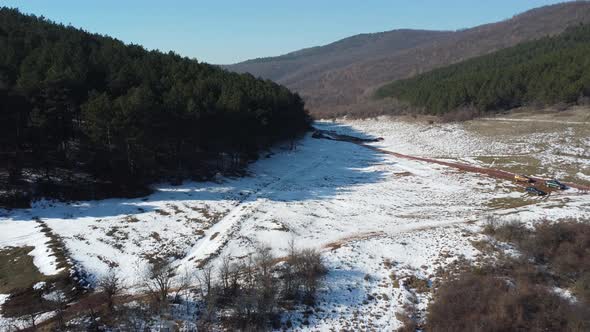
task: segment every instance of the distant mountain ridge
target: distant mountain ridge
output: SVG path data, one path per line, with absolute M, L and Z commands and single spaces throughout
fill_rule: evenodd
M 452 31 L 397 30 L 372 34 L 363 34 L 354 36 L 326 45 L 295 51 L 282 56 L 250 60 L 224 67 L 232 71 L 245 72 L 281 83 L 301 94 L 311 112 L 317 117 L 328 117 L 338 115 L 372 113 L 392 107 L 382 101 L 376 102 L 370 98 L 376 88 L 392 81 L 412 77 L 430 70 L 486 54 L 524 42 L 563 32 L 567 27 L 576 24 L 590 22 L 590 1 L 576 1 L 537 8 L 515 16 L 505 21 L 483 25 L 468 29 Z
M 228 66 L 228 68 L 240 72 L 250 72 L 259 76 L 277 81 L 294 79 L 312 69 L 333 69 L 345 66 L 361 60 L 366 60 L 367 57 L 376 57 L 420 45 L 451 34 L 451 32 L 416 30 L 393 30 L 395 31 L 356 35 L 322 46 L 317 46 L 303 49 L 285 54 L 285 55 L 248 60 L 239 64 Z M 261 64 L 266 64 L 266 68 L 259 66 Z

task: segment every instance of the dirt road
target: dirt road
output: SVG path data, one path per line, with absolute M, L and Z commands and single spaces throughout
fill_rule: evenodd
M 356 137 L 334 133 L 316 129 L 316 132 L 321 135 L 316 135 L 317 138 L 321 138 L 348 142 L 359 145 L 377 152 L 394 156 L 400 158 L 438 164 L 458 169 L 462 171 L 487 175 L 496 178 L 513 181 L 516 174 L 498 169 L 487 168 L 469 165 L 461 163 L 444 161 L 430 158 L 420 157 L 402 154 L 376 147 L 368 144 L 369 143 L 377 141 L 373 139 L 367 140 Z M 564 183 L 566 186 L 584 191 L 590 191 L 590 186 L 573 183 Z M 531 177 L 537 183 L 543 183 L 547 179 Z

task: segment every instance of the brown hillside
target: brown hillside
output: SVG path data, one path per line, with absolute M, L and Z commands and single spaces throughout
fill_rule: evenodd
M 560 33 L 569 25 L 590 22 L 590 1 L 576 1 L 534 9 L 504 21 L 453 32 L 408 30 L 397 30 L 373 34 L 363 34 L 347 38 L 329 45 L 302 50 L 277 57 L 251 60 L 226 67 L 231 70 L 250 73 L 277 81 L 300 93 L 305 99 L 310 110 L 317 116 L 329 116 L 337 114 L 370 114 L 391 107 L 387 102 L 373 102 L 370 97 L 375 88 L 390 81 L 405 78 L 440 67 L 515 45 L 521 42 Z

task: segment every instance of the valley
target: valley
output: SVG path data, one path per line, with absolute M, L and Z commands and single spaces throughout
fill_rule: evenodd
M 271 2 L 234 5 L 186 2 L 179 6 L 135 1 L 114 4 L 43 4 L 42 2 L 0 5 L 0 297 L 0 332 L 123 331 L 327 331 L 590 331 L 590 56 L 590 1 L 462 3 L 376 1 L 372 4 L 333 6 L 317 1 L 306 14 L 304 3 Z
M 224 256 L 239 262 L 261 245 L 268 245 L 277 257 L 287 256 L 289 240 L 294 240 L 300 247 L 321 249 L 328 271 L 318 292 L 316 309 L 311 313 L 302 307 L 286 314 L 281 320 L 303 330 L 358 329 L 390 330 L 401 327 L 400 314 L 409 303 L 414 303 L 422 315 L 432 295 L 428 287 L 418 290 L 409 281 L 423 280 L 430 284 L 452 263 L 463 259 L 472 260 L 482 253 L 473 243 L 481 238 L 479 230 L 489 216 L 502 220 L 521 220 L 530 224 L 543 219 L 590 218 L 590 195 L 575 188 L 554 192 L 545 199 L 527 195 L 521 186 L 509 181 L 461 171 L 450 167 L 397 157 L 351 143 L 312 138 L 310 132 L 292 148 L 288 143 L 272 149 L 248 167 L 248 176 L 241 178 L 218 177 L 208 183 L 186 182 L 175 187 L 165 183 L 155 185 L 153 195 L 135 199 L 113 199 L 64 203 L 38 200 L 31 209 L 3 210 L 0 216 L 0 242 L 2 249 L 22 247 L 35 248 L 28 253 L 43 279 L 60 272 L 54 251 L 43 243 L 50 240 L 35 220 L 41 221 L 64 242 L 72 262 L 94 282 L 116 268 L 131 294 L 142 291 L 134 287 L 150 259 L 159 257 L 172 260 L 179 271 L 196 271 L 206 266 L 219 267 Z M 363 120 L 317 121 L 315 127 L 352 136 L 369 138 L 382 137 L 382 141 L 367 144 L 373 147 L 411 155 L 499 169 L 586 184 L 590 175 L 590 144 L 585 133 L 588 123 L 579 120 L 579 112 L 572 111 L 570 115 L 553 113 L 549 118 L 559 117 L 561 123 L 537 121 L 518 113 L 495 120 L 485 119 L 453 124 L 430 123 L 426 120 L 399 117 Z M 12 321 L 8 318 L 2 318 L 0 326 Z M 535 134 L 542 125 L 544 134 Z

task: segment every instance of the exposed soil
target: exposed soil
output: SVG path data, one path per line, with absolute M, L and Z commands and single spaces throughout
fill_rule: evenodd
M 437 164 L 446 166 L 458 169 L 462 171 L 487 175 L 496 178 L 507 180 L 514 181 L 516 173 L 508 172 L 503 170 L 488 168 L 474 166 L 461 163 L 445 161 L 429 158 L 414 156 L 399 153 L 368 145 L 367 143 L 379 141 L 379 139 L 366 139 L 319 130 L 316 130 L 315 138 L 321 138 L 348 142 L 356 144 L 381 153 L 395 156 L 395 157 Z M 519 184 L 528 186 L 531 185 L 538 187 L 543 187 L 542 190 L 549 192 L 554 191 L 542 184 L 548 179 L 546 179 L 535 177 L 529 177 L 535 182 L 531 184 L 516 182 Z M 590 191 L 590 186 L 573 183 L 563 183 L 568 187 L 574 188 L 585 191 Z

